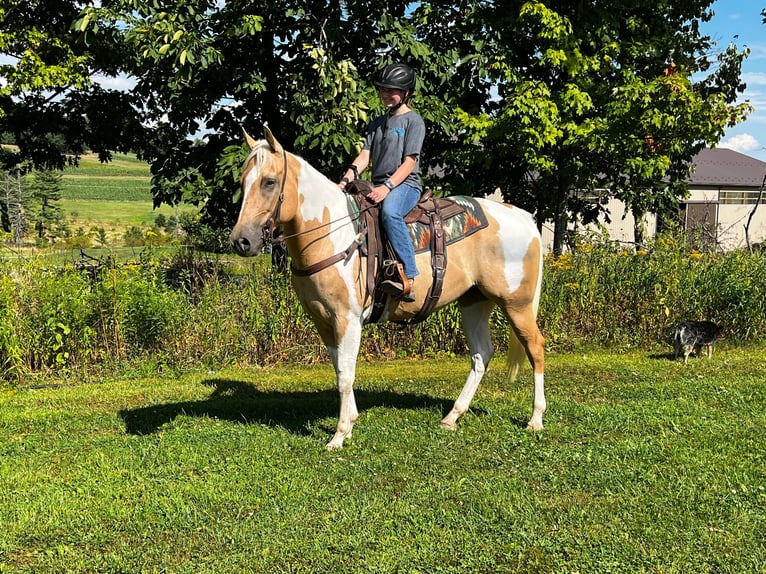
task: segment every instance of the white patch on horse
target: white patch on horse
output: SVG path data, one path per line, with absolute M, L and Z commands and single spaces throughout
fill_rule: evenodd
M 503 269 L 505 279 L 510 292 L 517 291 L 525 277 L 523 261 L 526 254 L 534 237 L 526 231 L 527 226 L 520 223 L 526 223 L 519 221 L 520 216 L 528 216 L 526 212 L 516 209 L 509 211 L 505 205 L 491 201 L 481 203 L 487 213 L 497 220 L 500 226 L 498 234 L 501 238 L 501 243 L 506 263 Z
M 354 240 L 357 232 L 346 203 L 329 201 L 333 194 L 344 195 L 333 182 L 328 185 L 328 179 L 301 158 L 297 158 L 301 165 L 298 186 L 299 190 L 307 189 L 312 190 L 324 188 L 320 193 L 305 194 L 299 192 L 300 215 L 303 221 L 311 224 L 329 224 L 327 228 L 327 237 L 331 243 L 333 253 L 339 253 L 345 251 Z M 354 270 L 359 257 L 358 251 L 354 251 L 348 261 L 343 265 L 336 267 L 349 293 L 349 305 L 352 314 L 357 319 L 364 309 L 352 294 L 356 292 L 356 283 Z
M 261 147 L 257 147 L 250 152 L 250 153 L 243 163 L 243 171 L 254 157 L 255 161 L 252 167 L 247 173 L 241 187 L 243 193 L 240 212 L 240 218 L 245 207 L 248 196 L 251 189 L 260 176 L 261 166 L 266 157 Z

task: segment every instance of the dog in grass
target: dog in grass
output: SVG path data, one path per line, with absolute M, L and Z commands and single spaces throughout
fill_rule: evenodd
M 676 361 L 683 350 L 684 364 L 686 364 L 689 356 L 693 351 L 698 354 L 702 347 L 705 347 L 708 358 L 712 357 L 712 348 L 714 343 L 720 338 L 722 330 L 721 327 L 710 321 L 685 321 L 678 324 L 675 330 L 673 341 Z

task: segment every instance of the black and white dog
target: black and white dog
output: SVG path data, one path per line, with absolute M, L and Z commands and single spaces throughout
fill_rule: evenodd
M 714 343 L 719 339 L 722 330 L 720 326 L 708 321 L 685 321 L 678 324 L 675 330 L 673 341 L 675 353 L 675 358 L 677 360 L 682 350 L 684 355 L 684 364 L 686 364 L 689 356 L 696 348 L 698 352 L 701 347 L 705 347 L 709 359 L 712 355 L 712 348 Z

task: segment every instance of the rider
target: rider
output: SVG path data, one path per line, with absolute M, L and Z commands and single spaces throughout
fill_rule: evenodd
M 415 300 L 413 291 L 414 279 L 419 272 L 415 264 L 414 248 L 404 217 L 417 203 L 422 192 L 422 186 L 419 174 L 419 159 L 425 135 L 425 124 L 421 116 L 409 106 L 408 102 L 414 91 L 416 80 L 415 72 L 407 65 L 402 63 L 392 63 L 379 70 L 373 80 L 383 104 L 388 108 L 388 113 L 371 121 L 362 150 L 352 163 L 360 174 L 372 163 L 373 190 L 366 197 L 376 203 L 381 203 L 381 221 L 393 249 L 403 268 L 406 281 L 386 280 L 380 285 L 383 291 L 404 301 L 411 302 Z M 355 177 L 353 169 L 349 168 L 338 185 L 343 188 Z

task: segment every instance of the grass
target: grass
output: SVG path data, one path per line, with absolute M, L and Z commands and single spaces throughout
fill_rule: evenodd
M 497 368 L 489 372 L 470 410 L 454 433 L 438 429 L 438 422 L 459 392 L 466 371 L 467 359 L 360 363 L 356 396 L 362 414 L 344 451 L 328 452 L 322 448 L 333 432 L 339 403 L 329 366 L 302 368 L 297 366 L 98 381 L 59 381 L 57 386 L 6 391 L 0 401 L 0 572 L 738 572 L 763 572 L 766 508 L 766 402 L 762 380 L 766 361 L 761 350 L 720 347 L 711 361 L 693 358 L 687 367 L 658 354 L 594 352 L 548 356 L 548 429 L 537 435 L 522 429 L 531 411 L 530 376 L 506 387 Z
M 177 214 L 178 210 L 172 207 L 163 205 L 156 209 L 152 207 L 151 199 L 143 202 L 128 200 L 102 200 L 68 199 L 61 202 L 62 207 L 67 218 L 71 223 L 72 227 L 83 226 L 87 228 L 94 226 L 103 226 L 108 228 L 116 226 L 122 227 L 141 226 L 150 227 L 154 225 L 157 215 L 161 213 L 167 217 Z M 184 210 L 193 209 L 187 205 Z

